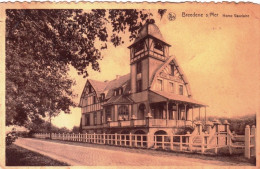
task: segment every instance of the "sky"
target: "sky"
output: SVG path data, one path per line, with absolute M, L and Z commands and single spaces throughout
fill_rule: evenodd
M 159 28 L 166 42 L 172 45 L 170 49 L 170 55 L 175 55 L 179 64 L 183 70 L 190 84 L 193 96 L 193 98 L 207 104 L 207 116 L 221 116 L 231 117 L 247 115 L 248 114 L 259 113 L 260 93 L 260 58 L 259 19 L 260 15 L 256 6 L 244 5 L 231 5 L 211 4 L 205 5 L 178 4 L 171 5 L 162 19 L 156 13 L 157 10 L 150 10 L 154 15 L 155 23 Z M 89 79 L 93 79 L 102 81 L 115 79 L 116 75 L 123 75 L 130 72 L 129 59 L 130 56 L 128 46 L 133 43 L 127 40 L 127 35 L 123 35 L 125 44 L 115 48 L 110 44 L 108 44 L 108 49 L 102 52 L 103 58 L 100 62 L 101 72 L 96 72 L 88 68 L 89 72 Z M 81 112 L 80 108 L 72 108 L 72 113 L 68 115 L 62 113 L 52 121 L 59 127 L 63 127 L 72 128 L 74 125 L 79 126 L 80 122 Z M 77 73 L 72 67 L 69 75 L 77 82 L 73 89 L 78 96 L 74 101 L 79 104 L 80 96 L 87 79 L 77 75 Z M 197 13 L 203 14 L 204 17 L 182 17 L 183 12 L 192 14 Z M 173 22 L 168 19 L 168 13 L 176 13 L 176 18 Z M 233 14 L 242 14 L 249 15 L 249 17 L 237 18 Z M 215 17 L 206 17 L 206 15 L 214 12 Z M 232 18 L 223 17 L 223 14 L 232 15 Z

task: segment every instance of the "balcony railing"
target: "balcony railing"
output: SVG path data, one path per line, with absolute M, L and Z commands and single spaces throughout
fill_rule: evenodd
M 112 127 L 118 127 L 118 122 L 109 122 L 109 126 Z
M 123 121 L 111 121 L 105 124 L 94 126 L 83 126 L 83 129 L 99 128 L 116 127 L 130 127 L 141 126 L 158 127 L 180 127 L 191 126 L 193 125 L 192 121 L 180 120 L 173 120 L 167 119 L 169 120 L 163 119 L 149 119 L 144 120 L 136 119 L 131 119 L 133 120 Z M 149 124 L 148 122 L 149 120 Z
M 134 126 L 142 126 L 146 125 L 146 120 L 134 120 L 134 124 L 133 122 Z
M 122 121 L 120 122 L 121 126 L 121 127 L 130 126 L 131 126 L 131 121 Z

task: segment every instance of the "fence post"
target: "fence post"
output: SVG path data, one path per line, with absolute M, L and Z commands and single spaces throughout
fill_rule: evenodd
M 115 145 L 117 145 L 117 133 L 115 133 Z
M 165 141 L 164 136 L 163 134 L 162 139 L 162 147 L 163 151 L 165 148 L 165 144 L 164 139 Z
M 204 145 L 205 143 L 205 138 L 203 134 L 202 137 L 201 148 L 201 152 L 204 153 L 205 149 Z
M 122 134 L 119 134 L 119 143 L 121 147 L 122 144 Z
M 93 137 L 93 142 L 96 143 L 96 134 L 94 132 Z
M 130 131 L 129 138 L 129 146 L 132 147 L 132 133 Z
M 141 135 L 141 146 L 143 149 L 143 135 Z
M 232 139 L 231 141 L 232 136 L 229 132 L 227 135 L 228 140 L 228 144 L 230 156 L 233 152 L 232 151 Z
M 154 147 L 156 150 L 157 146 L 157 135 L 152 136 L 154 137 Z
M 125 146 L 127 146 L 127 133 L 125 136 Z
M 104 132 L 103 135 L 103 144 L 106 144 L 106 136 Z
M 254 124 L 251 129 L 251 136 L 253 136 L 252 140 L 251 138 L 251 142 L 252 148 L 251 155 L 255 157 L 256 155 L 256 128 Z
M 180 151 L 182 151 L 182 136 L 180 136 Z
M 216 142 L 215 149 L 215 154 L 218 154 L 218 132 L 216 135 L 216 141 L 215 144 Z
M 190 133 L 191 132 L 187 132 L 188 138 L 187 136 L 188 139 L 188 143 L 189 149 L 192 153 L 192 139 Z
M 250 157 L 250 129 L 249 125 L 246 125 L 245 132 L 245 152 L 244 156 L 249 159 Z
M 173 136 L 174 135 L 170 134 L 170 150 L 173 150 Z
M 135 135 L 135 147 L 137 147 L 137 135 Z

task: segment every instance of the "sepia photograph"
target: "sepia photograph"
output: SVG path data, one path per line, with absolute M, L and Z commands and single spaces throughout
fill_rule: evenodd
M 142 166 L 156 168 L 172 167 L 177 168 L 181 167 L 226 168 L 232 167 L 255 168 L 260 167 L 256 156 L 259 156 L 257 118 L 259 121 L 260 101 L 260 12 L 260 5 L 252 3 L 137 3 L 130 2 L 121 3 L 25 3 L 1 4 L 0 23 L 1 52 L 0 61 L 0 93 L 1 97 L 0 108 L 1 114 L 0 168 L 16 168 L 33 166 L 37 168 L 56 166 L 68 168 L 77 166 L 86 167 L 125 167 Z

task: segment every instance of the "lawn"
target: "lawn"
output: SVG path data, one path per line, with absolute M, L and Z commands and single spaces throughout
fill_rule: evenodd
M 68 166 L 68 164 L 54 160 L 48 157 L 42 155 L 38 153 L 27 150 L 13 144 L 9 146 L 6 146 L 6 166 Z

